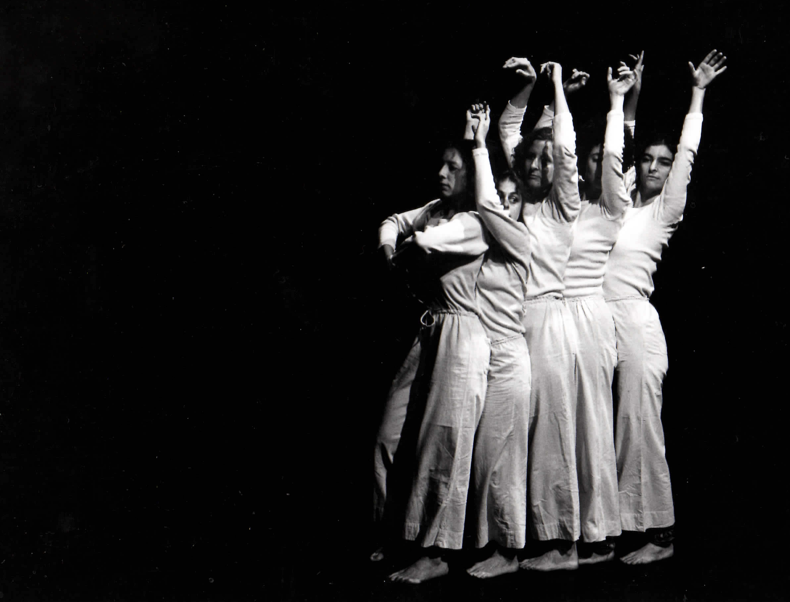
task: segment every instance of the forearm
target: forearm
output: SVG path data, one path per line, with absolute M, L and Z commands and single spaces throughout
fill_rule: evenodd
M 433 201 L 426 206 L 406 212 L 392 215 L 383 221 L 379 229 L 379 249 L 389 244 L 393 249 L 397 248 L 397 244 L 398 240 L 411 235 L 414 231 L 417 224 L 422 224 L 426 216 L 438 201 Z
M 554 89 L 555 93 L 553 102 L 554 106 L 554 112 L 555 116 L 570 112 L 564 90 L 561 80 L 558 77 L 554 84 Z
M 636 114 L 639 95 L 639 93 L 637 92 L 632 91 L 626 96 L 623 110 L 624 114 L 624 118 L 626 122 L 631 122 L 635 121 Z
M 520 132 L 526 107 L 516 107 L 509 101 L 499 118 L 498 125 L 498 131 L 502 147 L 509 166 L 512 167 L 512 154 L 514 149 L 520 141 Z
M 514 107 L 524 109 L 526 108 L 534 86 L 534 82 L 529 83 L 516 93 L 510 100 L 510 104 Z
M 474 256 L 484 253 L 488 247 L 483 235 L 482 224 L 476 215 L 465 212 L 456 215 L 449 221 L 440 225 L 428 228 L 423 231 L 414 232 L 414 241 L 425 253 L 449 253 Z
M 689 114 L 698 113 L 702 113 L 703 104 L 705 93 L 705 89 L 692 86 L 692 91 L 691 100 L 688 112 Z
M 691 178 L 691 172 L 700 142 L 703 118 L 701 112 L 690 113 L 686 116 L 676 154 L 659 202 L 659 208 L 663 220 L 668 223 L 675 223 L 681 219 L 685 207 L 687 192 L 687 188 Z
M 529 252 L 529 237 L 525 226 L 511 218 L 508 213 L 499 202 L 490 165 L 489 155 L 486 149 L 482 148 L 473 150 L 476 173 L 476 203 L 478 212 L 483 223 L 491 235 L 508 254 L 517 259 L 525 262 Z
M 578 187 L 578 175 L 577 158 L 575 154 L 575 135 L 572 118 L 569 111 L 555 115 L 553 130 L 553 150 L 554 174 L 550 197 L 555 218 L 561 221 L 569 222 L 574 220 L 578 215 L 581 203 Z
M 611 98 L 611 109 L 607 115 L 607 123 L 604 142 L 602 172 L 602 204 L 607 213 L 614 218 L 619 217 L 629 205 L 631 201 L 624 184 L 624 177 L 622 169 L 623 163 L 624 132 L 623 123 L 623 97 L 614 94 Z

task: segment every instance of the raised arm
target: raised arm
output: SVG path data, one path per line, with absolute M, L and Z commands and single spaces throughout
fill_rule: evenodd
M 589 80 L 589 74 L 585 72 L 573 69 L 570 77 L 563 83 L 563 87 L 566 97 L 571 94 L 583 88 Z M 552 127 L 555 113 L 555 100 L 552 100 L 549 105 L 544 106 L 543 111 L 534 128 L 539 129 L 546 127 Z M 543 64 L 540 69 L 543 70 L 545 64 Z
M 726 57 L 714 49 L 703 60 L 697 68 L 689 61 L 692 78 L 691 100 L 688 113 L 685 118 L 678 147 L 668 176 L 658 201 L 657 216 L 666 223 L 675 223 L 681 219 L 685 206 L 687 194 L 687 187 L 690 181 L 692 167 L 698 148 L 701 136 L 703 102 L 707 86 L 719 75 L 726 70 Z
M 513 219 L 499 201 L 495 186 L 488 153 L 486 146 L 486 139 L 490 126 L 490 109 L 486 106 L 484 112 L 480 113 L 475 130 L 475 148 L 473 152 L 476 173 L 475 196 L 478 213 L 484 225 L 491 235 L 511 257 L 527 266 L 529 262 L 530 247 L 528 231 L 524 224 Z
M 642 76 L 644 68 L 643 60 L 644 58 L 644 50 L 638 56 L 634 55 L 629 55 L 630 58 L 636 62 L 632 72 L 635 78 L 632 86 L 625 96 L 624 111 L 624 119 L 633 136 L 634 130 L 637 107 L 642 84 Z M 624 62 L 620 65 L 626 67 L 625 71 L 631 71 Z
M 631 203 L 624 181 L 623 172 L 624 120 L 624 103 L 626 96 L 635 84 L 636 76 L 632 71 L 620 71 L 617 78 L 612 78 L 612 69 L 608 68 L 607 81 L 610 100 L 610 110 L 607 115 L 607 121 L 604 144 L 601 181 L 602 189 L 601 202 L 607 214 L 613 219 L 618 218 Z
M 546 72 L 550 78 L 554 87 L 555 113 L 553 128 L 553 134 L 552 157 L 554 165 L 553 181 L 549 197 L 553 219 L 564 222 L 572 222 L 578 215 L 581 204 L 578 186 L 578 177 L 577 158 L 575 152 L 575 135 L 572 119 L 564 92 L 562 80 L 562 69 L 560 64 L 551 62 L 543 65 L 542 71 Z
M 510 100 L 501 114 L 498 125 L 500 140 L 508 163 L 512 168 L 512 152 L 519 142 L 521 137 L 521 127 L 528 101 L 534 87 L 537 75 L 529 60 L 525 58 L 512 57 L 505 62 L 503 68 L 514 72 L 520 77 L 521 85 L 518 91 Z

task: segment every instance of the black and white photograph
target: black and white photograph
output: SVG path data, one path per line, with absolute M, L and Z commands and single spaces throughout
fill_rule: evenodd
M 787 306 L 788 148 L 788 11 L 777 3 L 712 0 L 688 3 L 265 3 L 128 0 L 8 0 L 0 15 L 0 600 L 33 601 L 399 602 L 404 601 L 786 601 L 790 523 Z

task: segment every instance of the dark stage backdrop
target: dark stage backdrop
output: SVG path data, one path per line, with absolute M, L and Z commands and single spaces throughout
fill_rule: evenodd
M 5 3 L 0 9 L 0 433 L 0 597 L 37 600 L 301 600 L 512 599 L 779 600 L 786 592 L 787 485 L 785 481 L 787 330 L 785 293 L 787 221 L 787 18 L 772 3 L 716 1 L 646 5 L 427 4 L 415 10 L 387 3 L 331 5 L 221 3 L 42 1 Z M 495 120 L 515 86 L 500 67 L 512 55 L 591 72 L 589 87 L 569 100 L 576 124 L 606 112 L 605 67 L 642 48 L 647 56 L 637 129 L 679 129 L 689 102 L 688 61 L 699 62 L 712 47 L 727 53 L 729 68 L 707 94 L 702 141 L 683 222 L 665 253 L 653 301 L 661 315 L 669 345 L 670 371 L 665 386 L 664 419 L 678 524 L 678 553 L 669 563 L 634 571 L 618 565 L 564 576 L 514 576 L 490 585 L 457 578 L 411 590 L 386 586 L 364 560 L 370 551 L 370 453 L 386 390 L 416 331 L 420 308 L 388 274 L 376 252 L 378 224 L 387 216 L 433 200 L 441 143 L 462 133 L 464 108 L 474 100 L 488 100 Z M 534 93 L 526 121 L 534 120 L 547 96 L 545 83 Z

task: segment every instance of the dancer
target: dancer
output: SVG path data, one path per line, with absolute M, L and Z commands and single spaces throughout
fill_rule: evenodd
M 524 321 L 525 335 L 531 358 L 532 384 L 530 399 L 528 479 L 528 511 L 533 537 L 547 543 L 548 550 L 538 557 L 522 560 L 520 567 L 531 570 L 573 569 L 579 567 L 575 544 L 580 534 L 578 485 L 576 467 L 573 410 L 575 402 L 574 377 L 577 337 L 572 316 L 562 301 L 564 272 L 570 253 L 573 223 L 578 216 L 580 205 L 573 125 L 562 83 L 562 67 L 556 63 L 545 63 L 540 71 L 549 75 L 553 86 L 556 111 L 553 121 L 553 129 L 543 128 L 535 130 L 517 145 L 512 158 L 508 155 L 509 143 L 517 137 L 500 123 L 500 136 L 505 130 L 507 138 L 502 141 L 511 164 L 525 185 L 525 201 L 522 216 L 529 232 L 532 257 L 528 274 Z M 524 58 L 520 67 L 531 80 L 536 73 Z M 511 100 L 511 106 L 526 103 L 517 96 Z
M 389 389 L 374 448 L 374 539 L 378 546 L 370 557 L 371 561 L 378 562 L 384 560 L 386 544 L 399 536 L 392 532 L 398 528 L 392 523 L 403 500 L 397 496 L 409 488 L 407 482 L 411 477 L 395 464 L 396 453 L 401 440 L 411 393 L 411 388 L 417 373 L 421 351 L 420 338 L 418 334 Z M 406 238 L 400 232 L 413 232 L 447 223 L 457 212 L 474 208 L 471 191 L 467 192 L 466 177 L 454 180 L 454 186 L 460 186 L 458 192 L 444 185 L 450 177 L 455 178 L 457 162 L 445 162 L 440 173 L 440 198 L 419 209 L 391 217 L 382 223 L 379 230 L 379 248 L 389 268 L 395 271 L 394 259 L 398 238 Z M 471 140 L 462 142 L 464 156 L 456 156 L 464 164 L 472 165 L 471 150 L 473 145 Z M 444 155 L 459 153 L 457 149 L 447 148 Z
M 526 545 L 527 444 L 530 386 L 530 361 L 522 321 L 528 266 L 530 259 L 530 239 L 525 225 L 520 220 L 523 201 L 517 177 L 511 171 L 501 175 L 495 186 L 485 140 L 490 126 L 490 112 L 487 106 L 473 105 L 471 112 L 467 112 L 467 120 L 471 125 L 475 139 L 476 204 L 479 215 L 489 234 L 489 247 L 477 281 L 477 299 L 480 318 L 490 343 L 491 351 L 485 404 L 475 438 L 470 517 L 474 525 L 476 546 L 480 548 L 492 543 L 492 554 L 467 570 L 470 576 L 488 578 L 517 571 L 518 565 L 517 552 Z
M 707 86 L 726 69 L 723 53 L 712 50 L 697 67 L 689 63 L 693 81 L 690 105 L 675 156 L 666 140 L 654 140 L 647 144 L 637 163 L 637 191 L 633 207 L 628 209 L 616 244 L 611 252 L 603 285 L 604 294 L 615 321 L 618 359 L 614 388 L 616 401 L 615 440 L 619 485 L 619 501 L 622 530 L 645 533 L 646 544 L 620 559 L 627 564 L 644 564 L 673 556 L 674 515 L 669 470 L 666 462 L 663 430 L 661 421 L 662 383 L 668 367 L 666 343 L 657 312 L 648 300 L 654 289 L 653 278 L 663 250 L 682 218 L 691 170 L 701 135 L 703 100 Z M 605 156 L 604 176 L 619 186 L 622 181 L 621 154 L 613 147 Z
M 429 308 L 421 319 L 419 367 L 412 387 L 402 438 L 398 446 L 396 463 L 405 456 L 406 462 L 400 465 L 410 477 L 410 487 L 404 498 L 404 511 L 398 513 L 397 521 L 401 538 L 419 545 L 417 561 L 389 576 L 392 581 L 419 583 L 448 573 L 450 551 L 461 549 L 471 471 L 474 437 L 483 407 L 490 350 L 485 332 L 476 313 L 475 286 L 487 246 L 479 216 L 469 211 L 473 206 L 467 181 L 475 177 L 470 142 L 451 144 L 444 152 L 440 180 L 442 198 L 416 210 L 393 216 L 382 224 L 380 237 L 385 255 L 397 264 L 405 251 L 424 257 L 421 268 L 427 282 L 424 299 Z
M 626 194 L 614 194 L 604 186 L 600 200 L 582 201 L 579 216 L 573 227 L 574 235 L 564 279 L 564 298 L 575 323 L 578 339 L 575 386 L 577 394 L 575 410 L 577 471 L 579 484 L 581 532 L 582 540 L 579 549 L 579 564 L 614 560 L 613 541 L 608 539 L 621 533 L 618 503 L 617 474 L 612 426 L 613 420 L 612 382 L 616 361 L 616 348 L 614 322 L 604 299 L 602 287 L 607 260 L 623 223 L 623 214 L 631 200 Z M 621 71 L 617 79 L 613 79 L 609 68 L 608 85 L 611 105 L 606 132 L 604 155 L 613 147 L 620 153 L 623 147 L 623 110 L 624 96 L 634 84 L 636 78 L 632 71 Z M 623 187 L 621 182 L 614 192 L 620 192 Z

